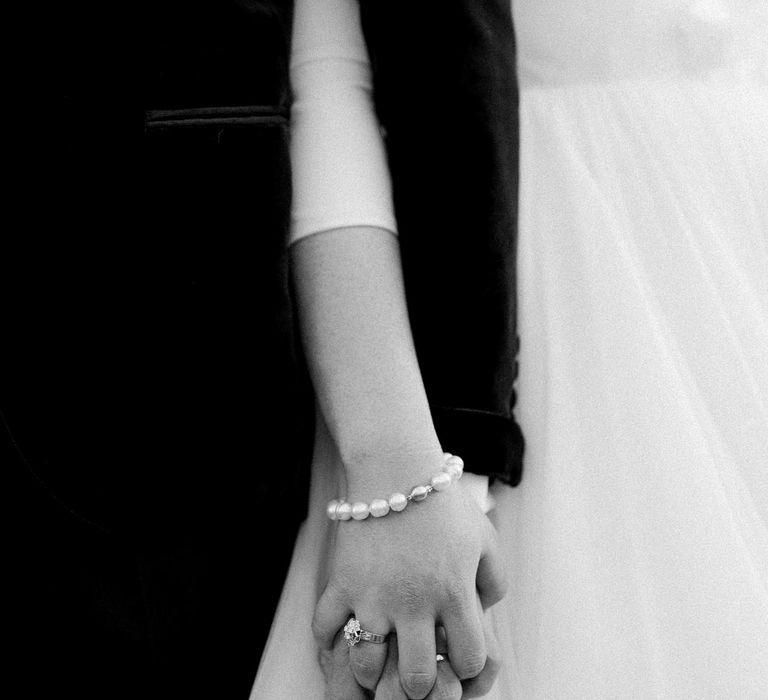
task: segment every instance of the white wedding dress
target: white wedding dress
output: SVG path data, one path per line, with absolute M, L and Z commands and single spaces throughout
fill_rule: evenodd
M 517 489 L 494 485 L 492 516 L 510 564 L 511 587 L 507 598 L 489 613 L 503 650 L 504 667 L 489 699 L 768 699 L 768 0 L 514 0 L 521 96 L 521 172 L 519 266 L 519 331 L 522 338 L 517 413 L 527 439 L 524 480 Z M 321 440 L 316 457 L 309 518 L 300 535 L 273 632 L 253 690 L 252 700 L 322 698 L 323 683 L 309 629 L 319 573 L 332 524 L 324 519 L 324 502 L 334 494 L 335 466 Z M 357 22 L 354 3 L 346 3 L 346 22 Z

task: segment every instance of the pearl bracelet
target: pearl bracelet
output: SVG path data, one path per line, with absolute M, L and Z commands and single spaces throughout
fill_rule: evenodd
M 385 516 L 391 511 L 399 512 L 405 509 L 409 502 L 414 501 L 418 502 L 425 500 L 431 491 L 442 491 L 448 488 L 453 481 L 460 479 L 463 473 L 464 463 L 460 457 L 445 453 L 445 459 L 442 471 L 431 478 L 430 483 L 426 485 L 420 485 L 413 488 L 408 496 L 402 493 L 394 493 L 387 499 L 375 499 L 369 504 L 362 502 L 350 503 L 343 499 L 329 501 L 327 508 L 327 515 L 332 520 L 364 520 L 370 515 L 377 518 Z

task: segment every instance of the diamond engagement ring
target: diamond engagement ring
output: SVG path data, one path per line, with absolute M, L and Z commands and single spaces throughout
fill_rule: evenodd
M 363 629 L 357 619 L 353 617 L 348 620 L 343 629 L 344 637 L 348 646 L 352 647 L 361 641 L 365 641 L 380 644 L 386 642 L 386 635 L 374 633 Z

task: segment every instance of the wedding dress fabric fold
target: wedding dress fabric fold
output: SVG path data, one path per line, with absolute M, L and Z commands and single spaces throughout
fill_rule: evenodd
M 506 661 L 495 698 L 768 698 L 768 39 L 768 4 L 750 0 L 653 0 L 641 3 L 611 0 L 516 0 L 514 6 L 521 98 L 521 170 L 519 276 L 521 346 L 518 415 L 527 439 L 525 476 L 518 490 L 493 489 L 498 503 L 493 515 L 509 558 L 512 585 L 506 600 L 492 612 Z

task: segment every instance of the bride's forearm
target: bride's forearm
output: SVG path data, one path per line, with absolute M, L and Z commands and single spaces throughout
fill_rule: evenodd
M 382 229 L 360 227 L 335 229 L 313 235 L 296 242 L 291 249 L 294 281 L 297 294 L 303 341 L 319 404 L 346 468 L 349 496 L 364 499 L 386 496 L 394 490 L 402 490 L 427 481 L 441 466 L 441 450 L 432 422 L 412 340 L 405 303 L 397 237 Z

